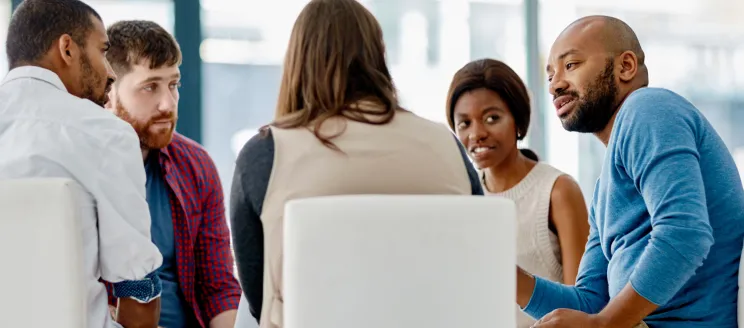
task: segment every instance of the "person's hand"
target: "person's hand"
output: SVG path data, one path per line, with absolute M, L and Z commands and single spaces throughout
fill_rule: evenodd
M 116 316 L 116 320 L 121 326 L 129 328 L 153 328 L 158 327 L 159 318 L 160 316 L 161 300 L 159 296 L 147 303 L 142 303 L 132 298 L 119 298 Z
M 535 323 L 532 327 L 535 328 L 566 328 L 581 327 L 604 328 L 607 326 L 600 320 L 601 319 L 597 316 L 578 311 L 566 309 L 558 309 L 546 315 Z
M 111 313 L 112 319 L 116 320 L 116 307 L 111 305 L 109 305 L 110 315 Z M 163 328 L 165 327 L 158 326 L 158 328 Z

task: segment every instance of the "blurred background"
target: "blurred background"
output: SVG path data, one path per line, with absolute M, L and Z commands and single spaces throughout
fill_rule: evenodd
M 564 132 L 554 112 L 544 76 L 545 57 L 553 40 L 567 24 L 582 16 L 593 14 L 607 14 L 623 19 L 633 27 L 645 48 L 652 86 L 667 87 L 686 97 L 702 110 L 718 131 L 744 173 L 744 20 L 739 16 L 744 10 L 744 1 L 721 0 L 362 0 L 382 24 L 388 53 L 388 60 L 404 106 L 425 117 L 445 124 L 444 107 L 447 89 L 453 73 L 470 60 L 489 57 L 505 61 L 519 73 L 532 91 L 535 107 L 529 135 L 522 146 L 535 150 L 545 161 L 574 176 L 580 183 L 588 201 L 600 169 L 604 148 L 593 136 Z M 242 145 L 273 117 L 284 53 L 294 21 L 306 0 L 92 0 L 87 2 L 99 12 L 107 25 L 122 19 L 146 19 L 156 21 L 175 34 L 184 52 L 183 83 L 178 130 L 205 146 L 217 164 L 228 200 L 235 158 Z M 21 0 L 0 0 L 0 34 L 4 39 L 12 8 Z M 0 73 L 6 73 L 7 65 L 3 46 L 0 67 Z

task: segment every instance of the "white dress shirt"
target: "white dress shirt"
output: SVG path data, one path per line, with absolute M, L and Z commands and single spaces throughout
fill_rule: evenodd
M 114 283 L 125 281 L 140 280 L 161 266 L 162 257 L 156 246 L 151 242 L 149 209 L 146 201 L 145 184 L 146 180 L 138 137 L 130 125 L 91 101 L 78 98 L 68 93 L 63 83 L 54 72 L 38 67 L 26 66 L 10 70 L 0 87 L 0 179 L 39 177 L 61 177 L 74 179 L 82 186 L 93 201 L 82 216 L 84 261 L 87 286 L 88 328 L 117 327 L 110 317 L 105 286 L 98 282 L 99 278 Z M 65 295 L 48 295 L 64 300 Z

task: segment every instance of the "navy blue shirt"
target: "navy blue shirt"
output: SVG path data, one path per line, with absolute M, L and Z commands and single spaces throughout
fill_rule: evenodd
M 158 270 L 159 276 L 162 281 L 161 310 L 159 326 L 170 328 L 184 328 L 196 325 L 193 313 L 178 286 L 176 254 L 174 233 L 170 203 L 169 192 L 159 165 L 159 158 L 157 153 L 152 153 L 145 162 L 146 178 L 146 196 L 152 220 L 151 229 L 151 239 L 161 252 L 163 259 L 162 265 Z

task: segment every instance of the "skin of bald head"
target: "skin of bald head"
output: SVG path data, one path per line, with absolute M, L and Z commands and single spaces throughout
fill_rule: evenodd
M 601 134 L 611 128 L 610 123 L 621 104 L 630 93 L 648 85 L 648 71 L 645 65 L 645 55 L 634 32 L 627 24 L 616 18 L 605 16 L 588 16 L 571 23 L 557 38 L 551 48 L 547 69 L 549 84 L 549 90 L 554 99 L 557 114 L 566 130 L 587 133 Z

